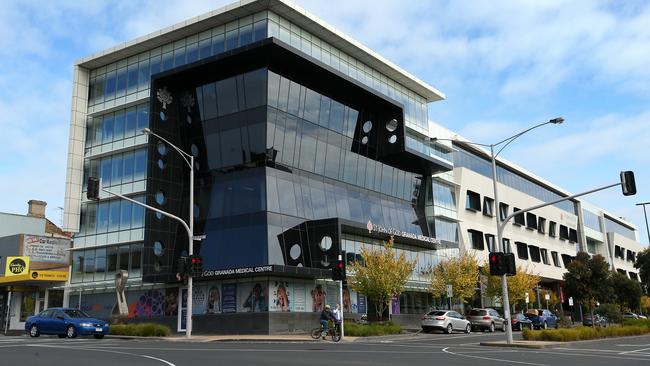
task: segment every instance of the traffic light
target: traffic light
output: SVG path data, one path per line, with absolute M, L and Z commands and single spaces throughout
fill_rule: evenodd
M 502 265 L 503 265 L 502 269 L 504 274 L 508 276 L 512 276 L 516 275 L 516 269 L 515 258 L 514 253 L 505 253 L 504 252 Z
M 621 183 L 623 195 L 628 196 L 635 195 L 637 191 L 636 192 L 636 187 L 634 175 L 633 171 L 622 171 L 620 174 Z
M 99 198 L 100 182 L 99 178 L 93 177 L 88 177 L 87 182 L 87 198 L 91 200 L 98 200 Z
M 345 260 L 341 259 L 335 261 L 334 266 L 332 269 L 332 280 L 338 281 L 342 281 L 346 279 L 346 271 Z
M 191 273 L 193 277 L 194 276 L 201 275 L 203 271 L 203 264 L 202 257 L 198 255 L 191 255 L 190 258 Z
M 502 269 L 503 269 L 502 263 L 503 261 L 504 253 L 500 252 L 490 252 L 489 255 L 489 263 L 490 275 L 496 276 L 500 276 L 503 275 Z
M 188 262 L 189 258 L 184 256 L 178 258 L 177 263 L 177 277 L 179 281 L 181 280 L 188 274 L 189 270 Z

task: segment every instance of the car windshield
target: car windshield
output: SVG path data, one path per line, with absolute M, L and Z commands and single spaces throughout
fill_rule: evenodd
M 68 310 L 64 310 L 64 313 L 70 317 L 73 318 L 89 318 L 90 316 L 82 311 L 80 310 L 70 309 L 66 309 Z
M 470 311 L 469 315 L 472 316 L 483 316 L 487 315 L 487 311 L 486 310 L 482 310 L 474 309 Z

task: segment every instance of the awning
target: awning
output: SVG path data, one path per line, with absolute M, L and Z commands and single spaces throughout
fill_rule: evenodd
M 25 274 L 12 276 L 6 276 L 0 277 L 0 284 L 9 284 L 32 285 L 46 285 L 51 282 L 64 282 L 68 280 L 68 272 L 66 271 L 32 270 Z

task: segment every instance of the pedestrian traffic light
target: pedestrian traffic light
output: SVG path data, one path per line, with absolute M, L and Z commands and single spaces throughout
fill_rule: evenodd
M 622 171 L 620 174 L 621 183 L 623 195 L 628 196 L 637 194 L 636 187 L 634 175 L 633 171 Z
M 100 182 L 99 178 L 93 177 L 88 177 L 87 182 L 87 198 L 91 200 L 98 200 L 99 198 Z
M 341 259 L 334 261 L 334 266 L 332 269 L 332 280 L 338 281 L 342 281 L 346 279 L 346 271 L 345 260 Z
M 503 261 L 504 253 L 500 252 L 490 252 L 489 255 L 489 263 L 490 275 L 496 276 L 500 276 L 503 275 L 502 269 L 503 269 L 502 263 Z
M 203 264 L 202 257 L 198 255 L 192 255 L 191 257 L 190 255 L 190 260 L 191 272 L 192 276 L 196 276 L 202 274 L 203 270 Z

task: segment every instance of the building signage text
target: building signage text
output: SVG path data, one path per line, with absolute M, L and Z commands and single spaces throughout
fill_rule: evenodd
M 33 262 L 43 262 L 69 264 L 69 257 L 70 239 L 30 235 L 25 235 L 23 241 L 23 254 L 30 257 Z
M 438 239 L 425 236 L 424 235 L 407 232 L 402 231 L 395 228 L 390 228 L 374 224 L 368 220 L 367 227 L 370 234 L 373 230 L 377 232 L 396 236 L 401 237 L 413 239 L 426 242 L 433 244 L 441 244 L 441 241 Z
M 253 273 L 264 273 L 273 271 L 273 265 L 265 265 L 267 266 L 244 267 L 240 268 L 236 268 L 216 270 L 205 270 L 202 275 L 202 277 L 218 277 L 236 275 L 246 274 Z

